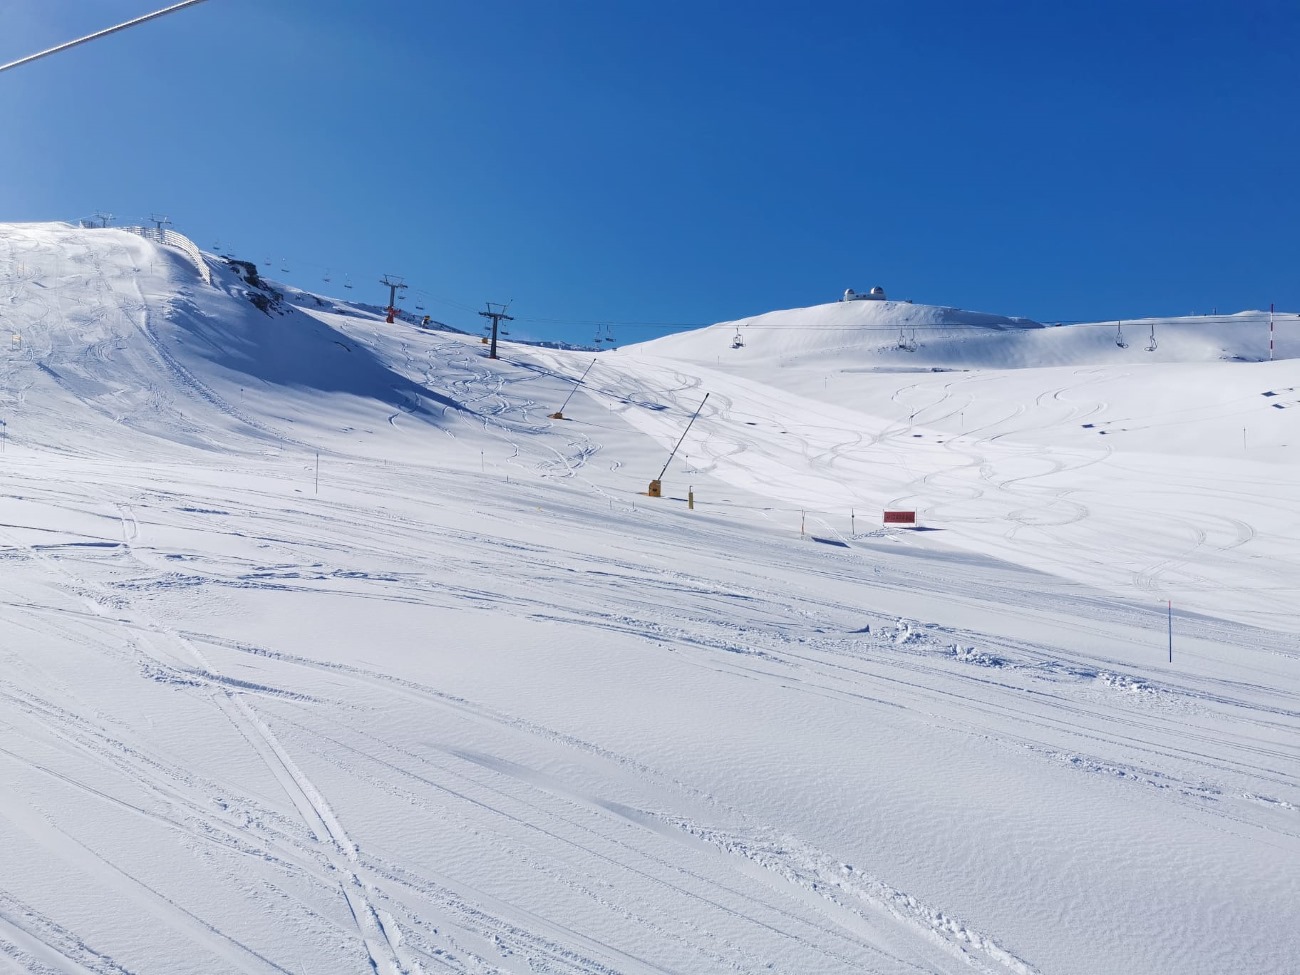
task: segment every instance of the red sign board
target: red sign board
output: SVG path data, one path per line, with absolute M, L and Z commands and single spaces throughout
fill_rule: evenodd
M 916 522 L 916 511 L 887 511 L 884 512 L 884 524 L 909 524 L 914 525 Z

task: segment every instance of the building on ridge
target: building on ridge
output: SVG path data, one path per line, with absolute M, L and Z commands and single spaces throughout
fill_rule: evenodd
M 841 299 L 843 302 L 863 300 L 873 300 L 882 301 L 887 300 L 884 289 L 879 286 L 875 286 L 867 293 L 861 293 L 855 292 L 852 288 L 846 289 Z

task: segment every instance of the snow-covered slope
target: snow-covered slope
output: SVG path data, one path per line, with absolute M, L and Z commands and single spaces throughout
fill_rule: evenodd
M 642 345 L 645 353 L 705 364 L 722 364 L 742 370 L 752 366 L 764 375 L 776 366 L 787 368 L 809 362 L 837 362 L 840 368 L 879 371 L 1101 365 L 1144 366 L 1153 363 L 1222 361 L 1228 359 L 1259 361 L 1269 358 L 1268 313 L 1255 311 L 1234 315 L 1140 320 L 1047 327 L 1031 321 L 943 307 L 890 301 L 851 301 L 780 311 L 665 337 Z M 1284 328 L 1274 352 L 1277 359 L 1300 356 L 1300 318 L 1290 314 L 1276 317 Z
M 124 231 L 12 226 L 0 239 L 0 264 L 7 272 L 0 295 L 11 330 L 4 394 L 14 409 L 11 435 L 83 450 L 118 450 L 118 440 L 144 433 L 207 447 L 234 446 L 245 435 L 268 435 L 258 415 L 262 393 L 271 393 L 278 409 L 286 403 L 310 413 L 310 404 L 326 401 L 345 413 L 382 403 L 441 417 L 444 402 L 378 357 L 367 344 L 350 340 L 346 329 L 327 323 L 325 310 L 341 306 L 313 302 L 321 316 L 304 313 L 267 282 L 249 285 L 244 271 L 212 259 L 215 288 L 205 287 L 184 255 Z M 353 328 L 376 317 L 352 314 Z
M 1300 385 L 1295 356 L 1300 354 L 1300 317 L 1276 315 L 1275 362 L 1257 361 L 1268 349 L 1268 314 L 1251 313 L 1219 319 L 1146 322 L 1157 337 L 1153 353 L 1137 342 L 1115 345 L 1116 326 L 1041 327 L 946 309 L 885 302 L 853 302 L 783 312 L 663 338 L 601 359 L 605 375 L 626 364 L 625 383 L 645 400 L 660 396 L 688 414 L 707 390 L 713 395 L 687 447 L 698 464 L 723 481 L 790 508 L 826 513 L 840 526 L 863 509 L 876 519 L 883 508 L 915 509 L 923 524 L 945 531 L 945 542 L 1109 590 L 1176 598 L 1203 611 L 1294 627 L 1297 617 L 1276 582 L 1299 574 L 1290 498 L 1300 497 Z M 667 445 L 676 420 L 638 410 L 627 419 Z M 930 321 L 906 332 L 906 349 L 898 345 L 899 322 Z
M 552 420 L 591 356 L 508 345 L 497 363 L 465 335 L 389 326 L 371 312 L 301 294 L 280 306 L 243 271 L 211 258 L 216 287 L 204 286 L 180 253 L 120 232 L 59 225 L 0 225 L 0 969 L 77 972 L 1043 973 L 1295 971 L 1300 944 L 1290 908 L 1300 898 L 1300 641 L 1295 360 L 1256 360 L 1257 324 L 1110 363 L 1091 344 L 1104 331 L 871 304 L 775 316 L 877 315 L 895 334 L 728 326 L 598 356 L 582 391 Z M 899 315 L 935 315 L 953 332 L 940 356 L 918 320 L 916 349 L 879 351 L 898 340 Z M 665 497 L 638 495 L 658 472 L 706 392 L 710 397 L 664 477 Z M 884 531 L 885 504 L 916 506 L 927 532 Z

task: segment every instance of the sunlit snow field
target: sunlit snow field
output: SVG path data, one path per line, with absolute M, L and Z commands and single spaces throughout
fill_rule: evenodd
M 183 253 L 122 231 L 3 224 L 0 240 L 0 971 L 75 973 L 996 973 L 1177 975 L 1300 971 L 1300 321 L 1279 314 L 1273 363 L 1264 315 L 1130 323 L 1062 328 L 897 302 L 851 302 L 780 312 L 602 353 L 557 420 L 552 418 L 594 356 L 506 343 L 494 363 L 477 337 L 394 323 L 337 299 L 289 290 L 268 315 L 247 300 L 257 289 L 213 255 L 209 287 Z M 707 393 L 708 399 L 664 475 L 662 499 L 644 496 Z M 885 508 L 917 511 L 920 531 L 882 527 Z

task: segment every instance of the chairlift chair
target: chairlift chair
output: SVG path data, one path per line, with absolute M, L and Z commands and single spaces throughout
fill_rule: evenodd
M 1114 343 L 1121 349 L 1129 347 L 1124 338 L 1122 328 L 1122 323 L 1117 323 L 1117 335 Z
M 1156 340 L 1154 323 L 1151 324 L 1150 340 L 1148 346 L 1144 349 L 1149 352 L 1154 352 L 1157 348 L 1157 342 Z

